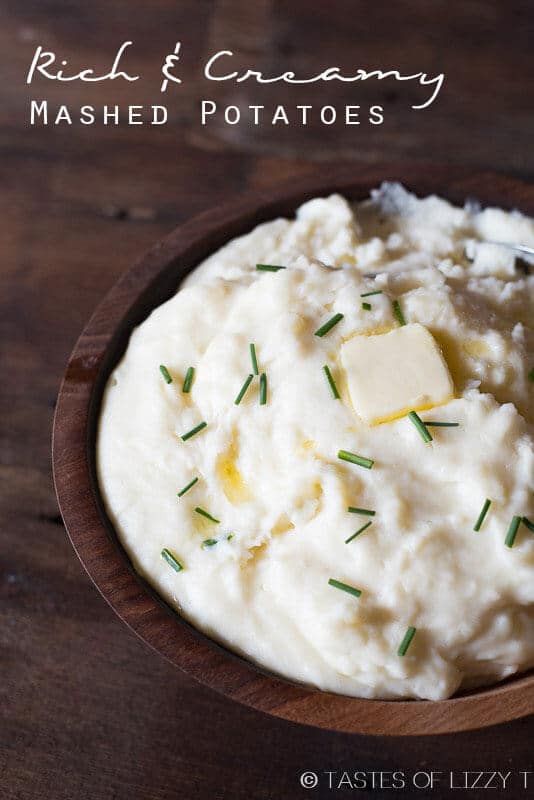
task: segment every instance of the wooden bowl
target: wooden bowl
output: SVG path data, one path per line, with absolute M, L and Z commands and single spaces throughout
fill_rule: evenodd
M 117 614 L 143 641 L 201 682 L 242 703 L 288 720 L 339 731 L 386 735 L 445 733 L 481 727 L 534 713 L 534 671 L 492 687 L 468 693 L 443 701 L 384 701 L 353 698 L 323 692 L 271 675 L 209 639 L 177 614 L 135 572 L 106 515 L 99 492 L 95 467 L 95 434 L 102 394 L 107 378 L 125 350 L 132 328 L 144 320 L 150 311 L 173 294 L 183 277 L 209 254 L 234 237 L 248 231 L 260 223 L 280 215 L 291 216 L 298 205 L 311 197 L 338 191 L 354 199 L 362 199 L 382 180 L 400 180 L 419 194 L 438 193 L 459 204 L 472 195 L 485 203 L 517 208 L 534 215 L 534 186 L 498 174 L 468 172 L 447 167 L 367 168 L 351 165 L 277 188 L 253 192 L 207 212 L 178 227 L 122 277 L 99 306 L 74 347 L 59 394 L 53 431 L 53 459 L 55 483 L 60 509 L 73 546 L 91 579 Z

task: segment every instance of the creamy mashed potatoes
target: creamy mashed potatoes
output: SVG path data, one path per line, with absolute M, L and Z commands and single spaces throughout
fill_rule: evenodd
M 533 333 L 534 278 L 509 250 L 486 243 L 489 239 L 534 245 L 534 222 L 520 214 L 493 209 L 458 208 L 435 196 L 421 200 L 389 183 L 355 206 L 336 194 L 301 205 L 294 220 L 276 219 L 231 242 L 200 265 L 171 298 L 133 332 L 125 355 L 109 379 L 103 403 L 98 438 L 98 478 L 109 515 L 136 568 L 173 607 L 205 633 L 267 669 L 324 690 L 367 697 L 447 698 L 461 687 L 490 683 L 534 664 Z M 411 335 L 376 341 L 378 357 L 365 348 L 366 368 L 358 373 L 360 346 L 342 351 L 355 338 L 388 336 L 406 323 Z M 358 414 L 359 402 L 370 420 L 375 403 L 387 416 L 374 424 Z M 249 344 L 254 346 L 260 376 L 254 373 Z M 276 271 L 257 270 L 257 264 L 287 267 Z M 235 401 L 249 374 L 253 374 L 238 405 Z

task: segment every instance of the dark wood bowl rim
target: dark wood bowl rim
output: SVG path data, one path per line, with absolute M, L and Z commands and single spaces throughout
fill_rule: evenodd
M 354 164 L 316 172 L 309 177 L 270 189 L 250 192 L 185 222 L 154 247 L 117 282 L 98 307 L 74 347 L 59 392 L 53 431 L 53 466 L 57 498 L 70 540 L 90 578 L 120 618 L 147 644 L 202 683 L 241 703 L 291 721 L 334 730 L 379 735 L 414 735 L 460 731 L 508 721 L 534 712 L 534 671 L 486 689 L 465 693 L 445 701 L 388 701 L 351 698 L 314 690 L 268 673 L 209 639 L 177 614 L 135 572 L 104 511 L 97 484 L 95 469 L 95 436 L 102 391 L 110 371 L 124 352 L 132 328 L 144 319 L 148 312 L 173 294 L 181 279 L 203 258 L 230 239 L 277 215 L 290 216 L 300 203 L 311 197 L 337 191 L 355 199 L 362 198 L 383 180 L 400 180 L 419 194 L 438 193 L 459 204 L 473 195 L 483 202 L 534 214 L 534 186 L 499 174 L 446 167 L 413 166 L 361 167 Z

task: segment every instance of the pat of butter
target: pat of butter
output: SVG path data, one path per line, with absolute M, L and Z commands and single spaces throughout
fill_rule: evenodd
M 423 326 L 417 323 L 411 323 L 380 335 L 359 335 L 345 342 L 341 350 L 341 361 L 346 372 L 350 398 L 356 412 L 370 425 L 394 419 L 407 413 L 411 410 L 421 410 L 445 403 L 453 397 L 454 386 L 442 353 L 430 332 Z

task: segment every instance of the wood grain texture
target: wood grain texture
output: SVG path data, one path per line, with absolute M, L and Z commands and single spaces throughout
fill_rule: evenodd
M 2 47 L 0 197 L 2 232 L 0 240 L 0 345 L 3 371 L 0 392 L 0 442 L 2 491 L 0 497 L 0 787 L 1 800 L 82 800 L 195 798 L 329 798 L 346 794 L 322 788 L 306 792 L 297 783 L 301 770 L 460 769 L 533 769 L 534 717 L 464 734 L 401 738 L 341 734 L 297 725 L 254 711 L 200 685 L 144 646 L 110 611 L 82 571 L 64 532 L 54 496 L 50 471 L 50 428 L 59 381 L 76 337 L 108 289 L 141 253 L 182 221 L 247 189 L 268 187 L 307 174 L 317 161 L 336 162 L 340 157 L 368 167 L 385 160 L 453 164 L 508 171 L 524 178 L 534 177 L 531 110 L 534 104 L 531 68 L 534 22 L 530 0 L 442 0 L 390 3 L 347 2 L 243 3 L 232 0 L 125 0 L 82 2 L 78 0 L 4 0 L 0 7 L 0 43 Z M 198 101 L 206 93 L 198 78 L 198 60 L 219 47 L 239 49 L 258 64 L 309 67 L 337 62 L 433 69 L 447 72 L 445 88 L 433 112 L 413 118 L 399 94 L 387 98 L 388 123 L 381 131 L 299 130 L 202 129 L 198 122 Z M 134 91 L 48 84 L 47 97 L 77 105 L 87 102 L 153 102 L 160 56 L 179 38 L 184 41 L 183 86 L 172 102 L 170 124 L 156 132 L 144 127 L 31 129 L 26 121 L 30 92 L 23 79 L 35 46 L 41 42 L 62 52 L 76 64 L 104 67 L 120 41 L 131 39 L 137 44 L 134 66 L 148 76 Z M 243 87 L 242 102 L 294 102 L 295 98 L 265 89 L 259 98 Z M 488 792 L 473 790 L 467 796 L 487 798 Z M 510 790 L 502 797 L 525 797 Z M 421 797 L 414 789 L 401 795 Z
M 354 170 L 347 166 L 269 190 L 258 191 L 204 213 L 182 225 L 160 242 L 120 280 L 97 309 L 78 341 L 67 366 L 56 409 L 53 442 L 54 477 L 62 515 L 73 544 L 88 573 L 115 611 L 144 641 L 201 682 L 235 700 L 286 719 L 333 730 L 378 735 L 445 733 L 485 726 L 534 713 L 534 675 L 516 678 L 498 687 L 472 693 L 442 702 L 386 702 L 343 697 L 314 691 L 264 673 L 216 645 L 166 608 L 135 574 L 106 517 L 97 484 L 95 460 L 95 442 L 101 398 L 109 374 L 122 355 L 132 329 L 148 316 L 151 310 L 172 295 L 185 275 L 207 256 L 233 238 L 274 217 L 292 216 L 299 204 L 312 197 L 338 191 L 355 200 L 367 198 L 371 188 L 384 179 L 398 180 L 421 196 L 433 191 L 459 203 L 467 197 L 476 197 L 485 205 L 501 205 L 534 214 L 534 186 L 491 173 L 470 173 L 460 169 L 400 167 L 390 166 Z

